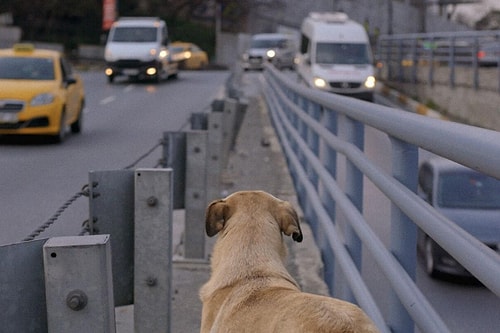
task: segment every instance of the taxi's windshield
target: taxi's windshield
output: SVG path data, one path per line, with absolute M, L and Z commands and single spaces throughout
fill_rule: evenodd
M 0 57 L 0 79 L 27 80 L 54 80 L 55 78 L 53 60 L 49 58 L 21 57 Z

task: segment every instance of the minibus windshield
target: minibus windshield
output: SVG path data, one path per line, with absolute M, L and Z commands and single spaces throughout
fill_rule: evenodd
M 321 64 L 371 64 L 368 46 L 369 45 L 361 43 L 317 43 L 316 50 L 316 63 Z

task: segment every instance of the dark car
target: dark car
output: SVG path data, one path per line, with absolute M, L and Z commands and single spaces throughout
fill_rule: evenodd
M 500 243 L 500 181 L 454 162 L 441 158 L 434 158 L 428 160 L 421 165 L 418 177 L 420 196 L 428 202 L 439 212 L 491 248 L 497 250 Z M 423 256 L 427 273 L 434 278 L 442 273 L 458 276 L 468 277 L 472 276 L 466 269 L 432 239 L 421 230 L 419 230 L 418 241 L 418 251 Z
M 490 42 L 481 45 L 477 54 L 478 64 L 481 66 L 497 66 L 500 60 L 500 42 Z

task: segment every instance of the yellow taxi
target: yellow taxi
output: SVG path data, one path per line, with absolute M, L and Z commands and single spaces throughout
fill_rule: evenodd
M 80 133 L 82 129 L 83 111 L 85 97 L 83 83 L 80 77 L 72 72 L 71 66 L 59 51 L 37 49 L 31 44 L 17 44 L 9 49 L 0 49 L 0 135 L 12 134 L 27 135 L 49 135 L 57 142 L 62 142 L 69 129 L 74 133 Z
M 173 55 L 173 59 L 179 62 L 179 68 L 184 69 L 201 69 L 205 68 L 208 64 L 208 58 L 207 53 L 195 44 L 192 43 L 176 41 L 171 43 L 170 48 Z

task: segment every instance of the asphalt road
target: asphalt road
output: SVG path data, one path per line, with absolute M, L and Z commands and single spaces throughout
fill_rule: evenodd
M 157 144 L 165 131 L 176 131 L 186 125 L 191 113 L 206 110 L 222 88 L 229 74 L 225 71 L 181 72 L 178 79 L 168 80 L 158 85 L 146 82 L 133 82 L 118 79 L 115 84 L 109 85 L 102 71 L 82 72 L 86 90 L 86 103 L 83 132 L 79 135 L 69 135 L 63 144 L 55 144 L 41 138 L 16 138 L 0 137 L 0 245 L 18 242 L 27 236 L 36 228 L 47 221 L 61 206 L 87 183 L 89 171 L 118 170 L 130 165 Z M 41 237 L 77 235 L 81 229 L 81 224 L 88 216 L 88 198 L 81 197 L 73 203 Z M 136 165 L 139 167 L 154 167 L 161 156 L 161 146 Z

